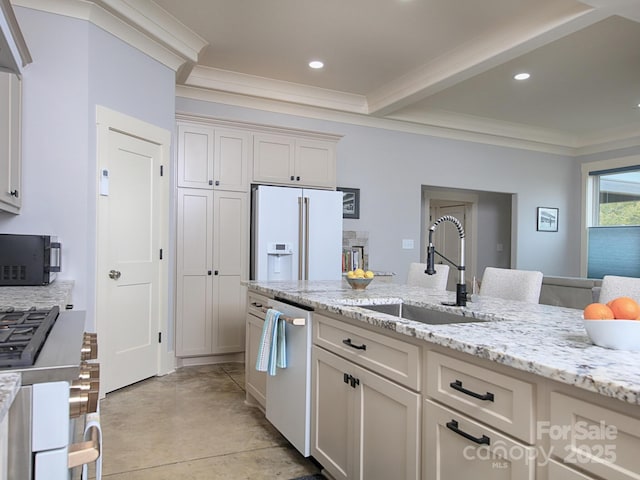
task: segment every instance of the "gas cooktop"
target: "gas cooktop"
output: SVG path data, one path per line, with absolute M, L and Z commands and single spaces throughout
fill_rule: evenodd
M 55 306 L 50 309 L 44 310 L 35 310 L 0 312 L 0 369 L 33 365 L 49 334 L 59 314 L 59 307 Z

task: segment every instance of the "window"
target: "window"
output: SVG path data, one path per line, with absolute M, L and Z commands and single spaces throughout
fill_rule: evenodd
M 591 278 L 601 278 L 606 274 L 626 276 L 640 277 L 640 165 L 589 172 L 592 188 L 592 200 L 591 225 L 588 229 L 588 269 L 587 276 Z
M 596 177 L 594 184 L 597 189 L 597 212 L 595 225 L 602 226 L 619 226 L 640 225 L 640 167 L 629 167 L 631 168 L 600 172 L 591 172 L 590 175 Z

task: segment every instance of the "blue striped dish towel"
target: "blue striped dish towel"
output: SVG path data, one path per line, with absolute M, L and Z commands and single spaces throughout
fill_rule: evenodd
M 272 376 L 276 374 L 276 367 L 282 368 L 286 368 L 287 364 L 286 354 L 285 321 L 280 318 L 281 313 L 273 309 L 267 309 L 256 361 L 256 370 L 268 372 Z

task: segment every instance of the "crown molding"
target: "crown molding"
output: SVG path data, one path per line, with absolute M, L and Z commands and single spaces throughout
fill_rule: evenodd
M 185 82 L 185 86 L 196 87 L 242 95 L 257 97 L 329 109 L 333 109 L 353 113 L 367 113 L 368 109 L 366 100 L 364 96 L 293 83 L 208 67 L 195 66 Z
M 206 46 L 206 42 L 178 22 L 150 0 L 98 0 L 94 1 L 82 0 L 12 0 L 13 5 L 47 12 L 88 21 L 177 72 L 189 64 L 195 63 L 198 53 Z
M 263 98 L 260 98 L 190 86 L 176 86 L 176 93 L 177 97 L 254 109 L 276 113 L 376 128 L 464 141 L 535 151 L 566 156 L 574 156 L 575 149 L 570 147 L 523 139 L 512 138 L 496 134 L 482 133 L 454 128 L 422 124 L 415 122 L 396 119 L 374 117 L 369 115 L 326 109 L 315 106 L 303 105 Z

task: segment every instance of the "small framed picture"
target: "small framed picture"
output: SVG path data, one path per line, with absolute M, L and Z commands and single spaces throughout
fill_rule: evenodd
M 360 201 L 360 190 L 353 188 L 347 188 L 337 187 L 337 190 L 343 192 L 343 218 L 355 219 L 359 219 Z
M 558 232 L 558 208 L 538 207 L 537 210 L 537 231 L 552 232 Z

